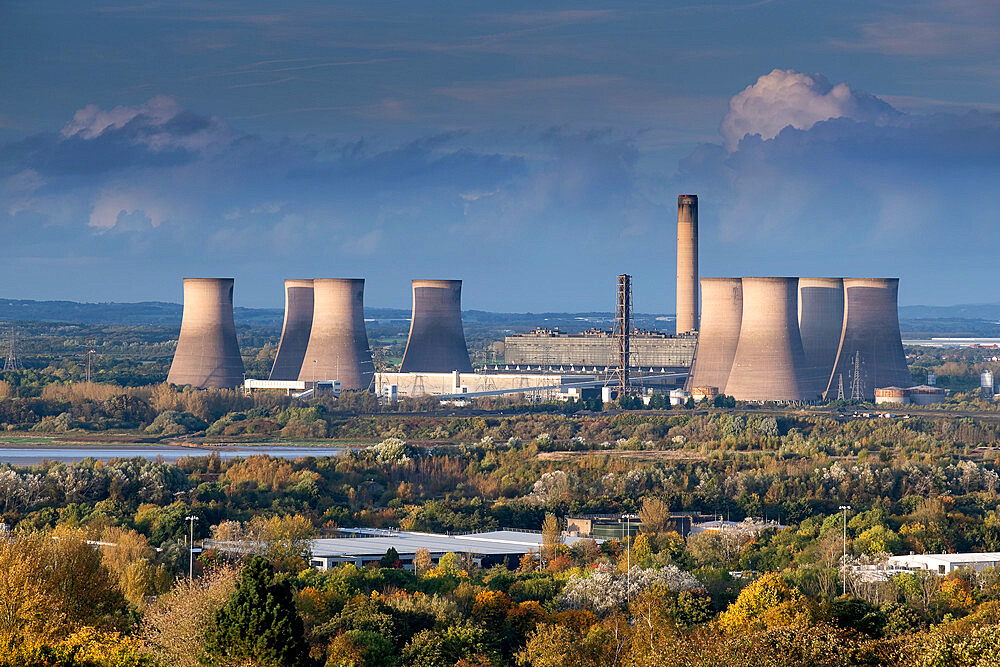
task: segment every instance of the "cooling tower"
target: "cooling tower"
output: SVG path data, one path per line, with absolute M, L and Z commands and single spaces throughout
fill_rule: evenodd
M 743 277 L 742 282 L 742 317 L 739 339 L 725 393 L 739 400 L 754 401 L 804 402 L 818 398 L 818 393 L 810 392 L 804 377 L 805 361 L 798 325 L 797 306 L 798 279 L 783 277 Z
M 676 332 L 680 334 L 699 330 L 698 310 L 698 195 L 678 195 L 677 248 L 676 266 L 677 270 L 676 291 Z
M 285 306 L 283 326 L 277 354 L 269 378 L 273 380 L 298 380 L 308 342 L 312 324 L 314 303 L 313 290 L 313 279 L 288 279 L 284 281 L 285 293 Z
M 743 302 L 741 278 L 702 278 L 701 282 L 702 312 L 697 345 L 688 387 L 715 387 L 720 393 L 725 390 L 732 367 L 740 335 Z
M 836 399 L 842 382 L 845 398 L 858 397 L 873 401 L 875 388 L 894 386 L 908 388 L 912 383 L 901 341 L 897 308 L 898 278 L 879 279 L 844 278 L 845 314 L 842 334 L 835 367 L 825 394 L 830 399 Z
M 219 388 L 236 387 L 242 383 L 244 368 L 236 336 L 233 312 L 233 300 L 234 278 L 185 278 L 183 282 L 184 288 L 184 299 L 181 329 L 167 381 L 174 385 L 189 385 L 200 388 L 214 387 Z
M 410 331 L 401 366 L 401 372 L 447 372 L 454 371 L 471 372 L 471 365 L 465 339 L 461 316 L 461 280 L 413 280 L 412 284 L 413 302 Z
M 835 363 L 843 329 L 844 315 L 844 293 L 843 278 L 799 278 L 798 287 L 798 322 L 806 364 L 805 375 L 809 385 L 810 393 L 824 394 Z
M 297 379 L 308 383 L 327 380 L 340 380 L 342 390 L 367 390 L 372 383 L 374 367 L 367 337 L 363 311 L 364 279 L 314 279 L 313 284 L 313 307 L 311 331 Z

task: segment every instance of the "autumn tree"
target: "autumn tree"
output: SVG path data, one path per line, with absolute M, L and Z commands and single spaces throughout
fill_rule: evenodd
M 166 595 L 161 596 L 145 613 L 141 633 L 163 665 L 176 665 L 180 667 L 199 667 L 204 650 L 205 629 L 214 621 L 216 612 L 225 604 L 235 589 L 237 569 L 224 565 L 210 569 L 201 579 L 193 581 L 181 577 Z
M 645 533 L 660 533 L 672 528 L 670 520 L 671 513 L 668 505 L 658 498 L 653 496 L 647 496 L 643 500 L 639 515 L 642 525 L 642 531 Z
M 804 617 L 808 611 L 807 602 L 798 590 L 788 585 L 779 573 L 772 572 L 765 574 L 754 581 L 741 591 L 738 597 L 719 617 L 719 627 L 729 632 L 740 632 L 765 629 L 790 625 Z
M 541 556 L 544 563 L 550 562 L 556 557 L 558 548 L 561 543 L 561 533 L 558 519 L 553 513 L 547 513 L 542 526 L 542 543 Z

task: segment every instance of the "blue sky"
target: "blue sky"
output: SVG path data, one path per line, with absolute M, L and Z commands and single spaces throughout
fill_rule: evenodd
M 516 311 L 610 309 L 617 272 L 632 272 L 637 310 L 673 310 L 676 194 L 689 191 L 701 195 L 701 275 L 899 275 L 902 304 L 995 302 L 1000 213 L 1000 4 L 976 0 L 572 3 L 332 2 L 6 2 L 0 4 L 0 163 L 0 297 L 99 301 L 181 300 L 181 276 L 236 276 L 238 306 L 279 306 L 284 277 L 366 277 L 369 305 L 407 307 L 410 278 L 462 278 L 465 308 Z

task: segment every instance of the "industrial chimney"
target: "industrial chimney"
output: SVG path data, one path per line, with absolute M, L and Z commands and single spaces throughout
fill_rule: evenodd
M 679 195 L 678 199 L 676 281 L 676 333 L 685 333 L 699 330 L 698 304 L 698 195 Z
M 234 278 L 185 278 L 182 323 L 177 345 L 167 379 L 168 383 L 175 385 L 189 385 L 199 388 L 229 388 L 239 386 L 243 379 L 244 368 L 236 336 L 233 311 Z
M 374 367 L 368 342 L 364 318 L 364 279 L 314 279 L 313 284 L 313 308 L 311 329 L 308 342 L 297 379 L 309 383 L 327 380 L 339 380 L 343 390 L 367 390 L 372 384 Z
M 907 387 L 913 383 L 907 366 L 901 340 L 897 310 L 898 278 L 844 278 L 845 312 L 843 330 L 835 367 L 825 394 L 828 399 L 838 398 L 843 387 L 843 398 L 873 400 L 875 388 L 894 386 Z
M 461 280 L 412 280 L 413 299 L 411 326 L 401 366 L 401 372 L 449 372 L 453 371 L 468 372 L 472 370 L 465 339 L 461 316 Z
M 810 393 L 821 395 L 825 393 L 836 360 L 844 323 L 844 293 L 843 278 L 818 278 L 800 277 L 798 285 L 798 319 L 806 366 L 805 375 L 809 385 Z
M 702 314 L 696 350 L 688 385 L 690 389 L 697 387 L 715 387 L 720 393 L 724 392 L 730 375 L 740 335 L 743 305 L 741 278 L 704 278 L 700 280 L 702 301 Z
M 313 316 L 313 279 L 288 279 L 284 281 L 285 293 L 285 305 L 283 326 L 277 354 L 269 378 L 273 380 L 294 380 L 298 379 L 309 338 Z
M 803 402 L 819 398 L 810 392 L 804 377 L 805 361 L 797 320 L 797 278 L 783 277 L 743 277 L 742 282 L 743 303 L 740 336 L 725 393 L 739 400 L 752 401 Z

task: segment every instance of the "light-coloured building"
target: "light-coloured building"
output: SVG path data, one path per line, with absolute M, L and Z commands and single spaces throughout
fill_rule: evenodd
M 598 381 L 596 375 L 572 375 L 537 373 L 473 373 L 453 371 L 448 373 L 422 373 L 380 372 L 375 374 L 375 393 L 381 395 L 394 384 L 398 397 L 433 395 L 431 396 L 451 396 L 460 394 L 527 393 L 546 399 L 553 399 L 568 392 L 570 388 Z
M 979 572 L 989 567 L 998 567 L 1000 563 L 1000 552 L 984 552 L 982 553 L 931 554 L 914 554 L 890 557 L 887 564 L 890 570 L 928 571 L 943 575 L 962 569 L 969 569 Z
M 909 387 L 884 387 L 875 389 L 875 405 L 887 404 L 912 405 L 927 405 L 943 401 L 946 395 L 945 389 L 934 386 L 924 385 Z
M 451 535 L 387 529 L 363 528 L 343 528 L 338 531 L 343 537 L 314 539 L 310 544 L 311 565 L 322 571 L 348 562 L 360 567 L 379 562 L 391 547 L 395 550 L 404 569 L 412 570 L 414 557 L 418 549 L 426 549 L 435 563 L 445 554 L 450 552 L 462 556 L 469 556 L 476 565 L 483 567 L 506 563 L 513 569 L 524 554 L 537 553 L 541 550 L 543 538 L 541 533 L 521 530 L 501 530 L 460 535 Z M 214 548 L 224 552 L 244 554 L 254 552 L 253 545 L 206 540 L 206 548 Z M 583 538 L 572 536 L 560 536 L 561 543 L 569 546 Z
M 555 329 L 538 328 L 530 332 L 508 336 L 504 339 L 504 360 L 506 365 L 600 367 L 610 366 L 616 354 L 616 340 L 611 331 L 600 329 L 593 329 L 577 334 L 568 334 Z M 653 331 L 635 330 L 630 335 L 630 366 L 640 368 L 686 369 L 691 366 L 697 342 L 697 335 L 692 334 L 676 336 Z

